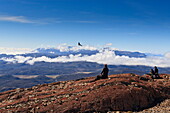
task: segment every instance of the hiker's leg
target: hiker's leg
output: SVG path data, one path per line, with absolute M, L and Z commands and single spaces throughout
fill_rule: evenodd
M 99 75 L 98 74 L 95 80 L 97 80 L 101 79 L 101 76 Z

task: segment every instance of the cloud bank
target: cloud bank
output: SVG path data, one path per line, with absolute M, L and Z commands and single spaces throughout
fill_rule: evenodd
M 81 61 L 96 62 L 102 64 L 119 65 L 140 65 L 151 66 L 166 67 L 170 67 L 170 53 L 167 53 L 163 56 L 165 57 L 152 56 L 144 58 L 134 58 L 126 56 L 119 56 L 115 55 L 114 51 L 112 51 L 108 49 L 104 50 L 100 50 L 100 52 L 92 55 L 85 55 L 79 54 L 75 55 L 71 54 L 67 56 L 59 56 L 54 58 L 50 58 L 46 56 L 38 57 L 37 58 L 33 57 L 28 57 L 20 56 L 18 55 L 12 58 L 2 58 L 0 59 L 8 62 L 17 63 L 24 63 L 32 65 L 36 62 L 42 62 L 40 61 L 49 62 L 68 62 Z M 62 47 L 57 47 L 61 49 L 61 51 L 68 51 Z M 97 49 L 92 47 L 90 49 L 92 50 Z M 74 50 L 78 49 L 75 46 Z
M 0 47 L 0 54 L 4 54 L 11 55 L 22 54 L 29 53 L 33 50 L 32 49 L 26 48 L 10 48 Z

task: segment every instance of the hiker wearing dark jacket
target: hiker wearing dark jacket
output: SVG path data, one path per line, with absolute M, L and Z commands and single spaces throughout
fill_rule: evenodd
M 159 78 L 160 77 L 158 71 L 158 69 L 155 65 L 154 70 L 156 78 Z
M 155 75 L 155 73 L 153 69 L 151 69 L 150 73 L 151 75 Z
M 153 69 L 151 69 L 150 74 L 153 80 L 155 77 L 155 73 Z
M 108 74 L 109 70 L 107 66 L 107 64 L 105 64 L 103 69 L 100 75 L 97 76 L 95 80 L 104 79 L 108 78 Z
M 108 74 L 109 70 L 107 66 L 107 64 L 105 64 L 103 69 L 101 73 L 101 76 L 103 79 L 108 78 Z
M 154 69 L 156 70 L 154 71 L 156 75 L 157 73 L 158 75 L 158 69 L 155 65 Z

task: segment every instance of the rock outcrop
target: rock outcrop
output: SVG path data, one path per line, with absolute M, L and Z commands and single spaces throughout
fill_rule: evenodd
M 133 74 L 118 74 L 116 75 L 110 75 L 108 79 L 103 79 L 94 81 L 95 77 L 91 77 L 77 80 L 65 81 L 58 82 L 54 83 L 39 85 L 35 86 L 31 88 L 20 88 L 0 93 L 0 113 L 6 113 L 8 110 L 8 113 L 25 113 L 29 112 L 58 113 L 74 113 L 78 112 L 83 113 L 99 112 L 104 113 L 111 111 L 140 111 L 154 106 L 166 99 L 170 99 L 170 75 L 164 74 L 159 75 L 164 79 L 152 79 L 146 75 L 140 76 Z

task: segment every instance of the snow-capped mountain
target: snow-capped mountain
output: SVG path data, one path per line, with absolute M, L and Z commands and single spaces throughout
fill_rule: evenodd
M 54 54 L 60 56 L 67 56 L 71 54 L 74 55 L 78 54 L 85 55 L 91 55 L 95 54 L 99 52 L 99 50 L 95 49 L 97 50 L 93 50 L 87 49 L 79 48 L 75 50 L 73 49 L 74 47 L 69 46 L 68 49 L 64 50 L 56 48 L 39 48 L 35 50 L 35 53 L 46 54 L 46 55 L 50 54 Z
M 82 56 L 84 55 L 88 55 L 88 56 L 97 54 L 98 53 L 106 51 L 110 51 L 114 53 L 116 55 L 121 56 L 125 56 L 137 58 L 144 58 L 147 56 L 143 53 L 137 52 L 125 51 L 117 50 L 110 48 L 106 47 L 108 48 L 97 49 L 97 48 L 87 46 L 83 47 L 67 46 L 63 47 L 57 48 L 39 48 L 35 50 L 34 49 L 35 54 L 40 53 L 38 54 L 43 54 L 47 56 L 49 55 L 49 57 L 53 55 L 51 54 L 59 56 L 66 56 L 71 55 L 69 54 L 76 55 L 81 54 Z

